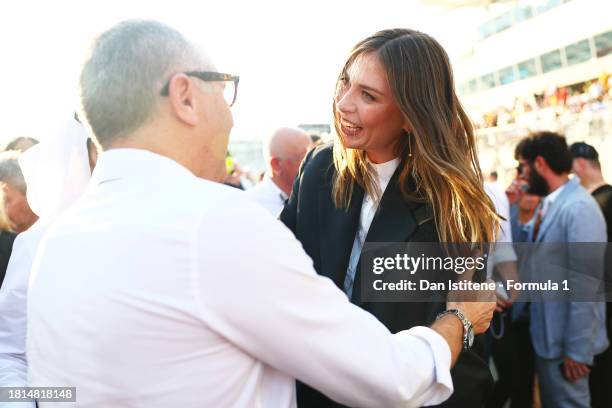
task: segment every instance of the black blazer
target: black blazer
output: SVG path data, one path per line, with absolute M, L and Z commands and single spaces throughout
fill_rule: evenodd
M 312 260 L 317 273 L 331 278 L 338 287 L 342 288 L 355 236 L 358 226 L 364 191 L 361 187 L 355 186 L 348 210 L 335 208 L 332 198 L 332 179 L 335 172 L 332 157 L 332 145 L 328 144 L 314 149 L 306 156 L 294 184 L 292 193 L 280 216 L 281 221 L 292 230 Z M 398 182 L 398 171 L 396 171 L 383 194 L 379 210 L 374 217 L 366 238 L 366 242 L 439 242 L 429 204 L 408 201 L 402 196 Z M 452 372 L 454 387 L 453 396 L 441 406 L 445 407 L 474 408 L 483 406 L 492 388 L 493 382 L 488 366 L 474 351 L 462 353 Z M 421 325 L 431 325 L 437 314 L 446 308 L 444 303 L 405 303 L 389 302 L 383 303 L 363 302 L 360 298 L 361 279 L 358 267 L 355 283 L 352 302 L 373 314 L 393 333 Z M 308 386 L 298 383 L 298 406 L 311 408 L 337 407 L 341 406 Z
M 0 287 L 1 287 L 6 271 L 12 250 L 13 243 L 16 236 L 16 234 L 10 232 L 4 231 L 0 231 Z

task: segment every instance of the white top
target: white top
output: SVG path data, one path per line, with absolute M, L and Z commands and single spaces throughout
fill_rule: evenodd
M 543 219 L 548 210 L 553 203 L 560 194 L 567 184 L 567 182 L 565 182 L 565 183 L 549 194 L 544 198 L 542 202 L 541 216 Z
M 269 211 L 272 216 L 277 217 L 281 212 L 288 197 L 268 176 L 265 176 L 263 180 L 253 188 L 246 190 L 246 195 L 253 199 Z
M 360 215 L 360 222 L 353 244 L 345 278 L 343 285 L 343 290 L 347 295 L 350 300 L 352 297 L 355 278 L 359 262 L 361 251 L 368 233 L 370 227 L 377 210 L 378 203 L 366 191 L 362 204 Z M 381 199 L 388 184 L 400 162 L 399 157 L 387 162 L 378 164 L 370 162 L 369 163 L 373 168 L 376 174 L 376 179 L 374 180 L 377 184 L 376 188 L 379 190 L 379 200 Z
M 377 204 L 371 196 L 366 193 L 362 205 L 360 216 L 360 225 L 358 233 L 364 243 L 365 238 L 370 227 L 377 210 Z M 369 162 L 374 169 L 377 175 L 378 188 L 380 189 L 380 197 L 381 199 L 388 184 L 400 162 L 399 157 L 387 162 L 378 164 Z
M 28 279 L 36 250 L 46 228 L 39 219 L 29 230 L 18 235 L 14 242 L 12 251 L 5 278 L 0 293 L 0 387 L 27 387 L 26 330 L 26 316 Z M 34 408 L 35 404 L 31 402 L 0 402 L 0 408 Z
M 174 161 L 141 149 L 118 149 L 102 153 L 87 192 L 55 222 L 42 241 L 33 266 L 29 292 L 27 348 L 31 386 L 76 386 L 79 407 L 182 407 L 295 407 L 295 377 L 346 405 L 376 407 L 411 407 L 439 404 L 452 394 L 449 344 L 430 328 L 418 327 L 392 335 L 374 316 L 348 302 L 330 279 L 317 275 L 310 260 L 290 231 L 237 190 L 198 178 Z
M 516 254 L 512 246 L 512 236 L 510 220 L 510 207 L 508 198 L 498 183 L 484 182 L 484 189 L 487 194 L 493 203 L 496 211 L 504 219 L 500 220 L 500 229 L 496 237 L 496 245 L 492 246 L 487 263 L 487 277 L 491 278 L 493 274 L 493 269 L 495 265 L 506 262 L 512 262 L 517 260 Z
M 508 243 L 512 243 L 512 236 L 510 220 L 510 206 L 509 201 L 505 192 L 498 183 L 484 182 L 484 187 L 485 191 L 493 203 L 498 214 L 504 218 L 504 220 L 500 220 L 500 230 L 496 240 L 497 242 Z
M 33 259 L 40 241 L 52 220 L 77 199 L 85 189 L 90 177 L 89 157 L 86 146 L 87 134 L 85 128 L 73 118 L 75 113 L 71 112 L 65 117 L 69 119 L 59 126 L 56 133 L 52 131 L 50 138 L 30 148 L 20 156 L 19 163 L 27 185 L 27 200 L 31 208 L 40 218 L 29 230 L 19 234 L 15 240 L 0 295 L 0 387 L 27 387 L 26 330 L 27 286 Z M 0 408 L 35 408 L 35 402 L 0 402 Z

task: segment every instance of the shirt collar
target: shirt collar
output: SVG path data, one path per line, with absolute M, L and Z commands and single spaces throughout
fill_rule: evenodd
M 157 154 L 147 150 L 131 148 L 118 148 L 108 150 L 102 153 L 99 157 L 92 175 L 92 183 L 98 184 L 113 180 L 132 178 L 151 180 L 158 180 L 159 178 L 186 177 L 196 177 L 191 171 L 174 160 L 162 155 Z
M 567 186 L 568 182 L 566 182 L 544 198 L 542 205 L 542 216 L 546 213 L 548 209 L 554 202 L 558 197 L 564 188 Z
M 370 162 L 376 172 L 380 186 L 386 186 L 392 177 L 400 162 L 400 158 L 396 158 L 389 161 L 382 163 L 374 163 Z
M 268 188 L 278 194 L 280 198 L 283 202 L 288 199 L 288 197 L 280 187 L 266 174 L 263 179 L 262 182 Z

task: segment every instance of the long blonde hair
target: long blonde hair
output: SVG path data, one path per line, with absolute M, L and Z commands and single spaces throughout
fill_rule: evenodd
M 411 133 L 402 138 L 398 145 L 398 154 L 401 160 L 399 180 L 401 192 L 406 199 L 427 202 L 431 204 L 439 237 L 442 242 L 465 243 L 493 243 L 498 225 L 498 217 L 492 202 L 484 190 L 482 176 L 477 156 L 473 126 L 455 94 L 451 68 L 447 54 L 438 42 L 424 33 L 407 29 L 392 29 L 381 31 L 359 42 L 353 49 L 338 78 L 338 89 L 352 64 L 362 55 L 371 53 L 377 56 L 384 67 L 396 103 L 411 128 Z M 337 208 L 347 208 L 356 182 L 372 196 L 378 197 L 372 168 L 368 164 L 365 151 L 347 148 L 343 145 L 335 99 L 333 106 L 336 132 L 340 140 L 332 147 L 336 173 L 333 184 L 333 199 Z

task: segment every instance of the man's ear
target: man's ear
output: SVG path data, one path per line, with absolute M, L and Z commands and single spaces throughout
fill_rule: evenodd
M 270 167 L 272 168 L 273 174 L 277 174 L 280 173 L 281 169 L 280 163 L 280 159 L 276 157 L 272 157 L 270 160 Z
M 543 175 L 547 168 L 548 168 L 548 164 L 547 164 L 545 159 L 541 156 L 537 156 L 534 161 L 534 167 L 540 175 Z
M 195 98 L 196 94 L 196 87 L 186 74 L 177 74 L 170 79 L 168 91 L 168 99 L 173 113 L 181 121 L 191 126 L 194 126 L 198 124 L 199 120 L 196 107 L 197 102 Z

